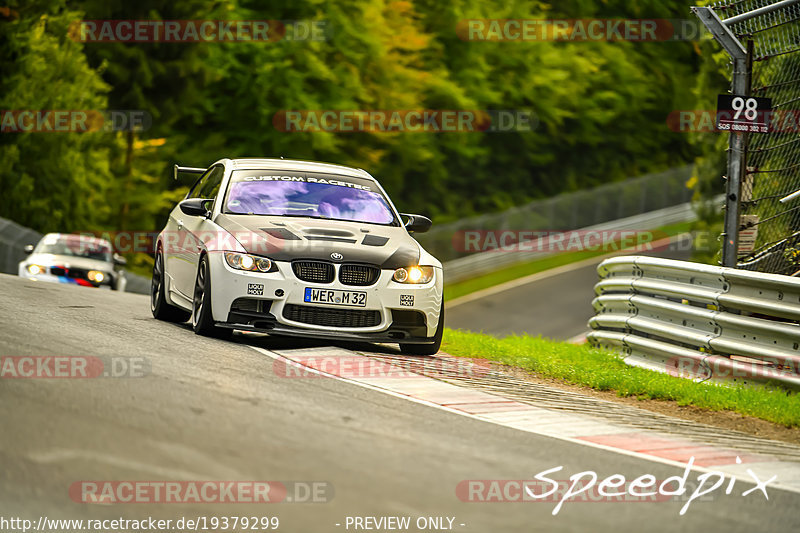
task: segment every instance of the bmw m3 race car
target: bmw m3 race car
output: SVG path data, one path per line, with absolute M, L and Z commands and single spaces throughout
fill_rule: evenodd
M 165 228 L 157 237 L 151 289 L 151 311 L 156 319 L 182 322 L 190 319 L 195 333 L 223 337 L 235 329 L 311 338 L 400 344 L 402 352 L 424 356 L 438 352 L 443 333 L 442 265 L 413 239 L 410 233 L 428 231 L 432 222 L 424 216 L 399 214 L 379 183 L 364 170 L 322 163 L 273 159 L 222 159 L 207 169 L 175 167 L 176 178 L 179 171 L 201 174 L 185 199 L 172 210 Z
M 113 252 L 111 243 L 106 240 L 83 235 L 51 233 L 46 235 L 35 245 L 27 245 L 24 250 L 30 255 L 19 263 L 19 276 L 32 280 L 75 284 L 83 286 L 107 288 L 124 291 L 126 286 L 125 272 L 120 267 L 126 263 L 124 259 Z

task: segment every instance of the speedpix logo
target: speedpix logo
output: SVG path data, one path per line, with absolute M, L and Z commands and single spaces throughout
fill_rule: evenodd
M 718 471 L 712 471 L 698 474 L 696 480 L 689 480 L 695 458 L 691 457 L 686 464 L 682 475 L 673 476 L 660 480 L 651 474 L 644 474 L 629 481 L 624 475 L 615 474 L 601 479 L 595 471 L 578 472 L 565 480 L 554 479 L 549 476 L 564 469 L 562 465 L 540 472 L 529 480 L 463 480 L 456 486 L 456 495 L 461 501 L 487 503 L 514 502 L 557 502 L 551 514 L 557 515 L 566 502 L 655 502 L 678 501 L 684 503 L 679 512 L 681 516 L 687 512 L 693 502 L 718 494 L 721 489 L 725 495 L 732 495 L 736 489 L 741 497 L 761 495 L 765 500 L 769 500 L 767 486 L 777 479 L 777 474 L 764 480 L 750 468 L 744 469 L 750 478 L 745 489 L 737 485 L 737 478 Z M 743 461 L 737 456 L 737 465 Z

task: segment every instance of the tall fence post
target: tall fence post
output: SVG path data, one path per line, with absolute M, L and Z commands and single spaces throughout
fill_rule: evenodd
M 736 267 L 738 260 L 738 249 L 740 218 L 740 204 L 741 188 L 746 167 L 745 157 L 747 134 L 732 131 L 730 134 L 727 164 L 727 185 L 725 199 L 726 206 L 723 235 L 722 265 L 726 267 Z M 713 36 L 730 55 L 733 63 L 732 91 L 733 95 L 749 96 L 750 64 L 747 50 L 711 7 L 693 7 L 692 9 Z

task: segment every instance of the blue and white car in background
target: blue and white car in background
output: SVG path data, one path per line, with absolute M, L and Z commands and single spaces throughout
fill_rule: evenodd
M 157 319 L 180 322 L 191 319 L 195 333 L 222 336 L 236 329 L 319 339 L 398 343 L 405 354 L 434 354 L 440 347 L 443 329 L 442 264 L 421 247 L 409 233 L 427 231 L 432 222 L 423 216 L 399 214 L 378 182 L 364 170 L 322 163 L 273 159 L 222 159 L 207 169 L 175 167 L 176 176 L 181 171 L 201 174 L 185 199 L 174 208 L 157 241 L 151 293 L 151 311 Z
M 82 235 L 48 233 L 35 245 L 29 244 L 24 248 L 29 257 L 19 263 L 19 276 L 29 280 L 72 284 L 89 287 L 108 288 L 115 290 L 124 291 L 127 283 L 124 271 L 121 267 L 125 264 L 125 260 L 113 252 L 111 243 L 106 240 Z

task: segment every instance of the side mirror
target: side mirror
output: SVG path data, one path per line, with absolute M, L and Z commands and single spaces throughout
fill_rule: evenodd
M 179 203 L 179 207 L 184 214 L 192 216 L 208 216 L 210 204 L 214 201 L 210 199 L 194 198 L 184 200 Z
M 30 254 L 32 253 L 34 249 L 34 245 L 30 244 L 24 246 L 24 251 L 26 254 Z
M 408 214 L 401 213 L 401 216 L 409 218 L 405 225 L 406 230 L 410 233 L 423 233 L 428 231 L 432 225 L 432 221 L 428 218 L 422 215 Z
M 119 266 L 123 266 L 127 265 L 127 260 L 122 256 L 114 252 L 113 256 L 113 260 L 114 264 Z

